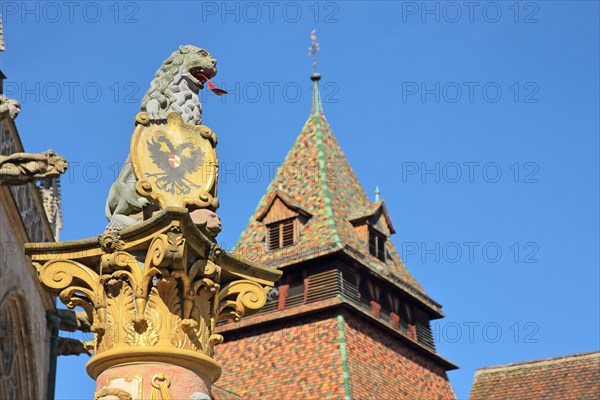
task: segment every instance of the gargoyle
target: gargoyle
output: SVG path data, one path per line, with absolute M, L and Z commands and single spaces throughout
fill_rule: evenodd
M 16 100 L 10 99 L 5 96 L 0 96 L 0 119 L 4 118 L 5 115 L 8 115 L 13 121 L 17 117 L 20 111 L 20 103 Z
M 185 123 L 193 125 L 202 125 L 202 109 L 197 93 L 203 88 L 207 80 L 212 78 L 217 74 L 216 66 L 217 62 L 206 50 L 190 45 L 182 46 L 176 51 L 161 65 L 151 83 L 150 88 L 142 100 L 141 111 L 146 112 L 153 123 L 164 123 L 168 113 L 175 112 L 179 114 Z M 109 223 L 106 230 L 120 230 L 135 223 L 140 219 L 143 208 L 149 204 L 148 200 L 137 193 L 135 188 L 136 180 L 129 156 L 116 182 L 112 185 L 106 202 L 105 213 Z
M 87 332 L 91 332 L 91 323 L 85 312 L 75 311 L 63 309 L 57 310 L 57 315 L 59 319 L 59 329 L 62 330 L 72 332 L 78 331 Z
M 78 340 L 64 337 L 59 337 L 58 342 L 58 355 L 61 356 L 75 355 L 79 356 L 81 354 L 86 354 L 91 356 L 91 352 L 85 347 L 84 343 Z
M 65 172 L 68 166 L 67 161 L 61 156 L 51 150 L 41 153 L 16 153 L 6 156 L 0 156 L 0 185 L 22 185 L 30 182 L 49 179 L 56 177 Z

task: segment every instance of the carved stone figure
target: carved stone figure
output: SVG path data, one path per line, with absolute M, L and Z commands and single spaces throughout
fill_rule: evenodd
M 85 312 L 68 310 L 64 309 L 57 310 L 57 315 L 59 319 L 59 329 L 71 332 L 79 331 L 86 332 L 90 332 L 91 324 L 90 320 Z
M 148 113 L 151 121 L 166 121 L 167 113 L 173 111 L 181 115 L 183 122 L 194 125 L 200 125 L 202 118 L 202 108 L 197 96 L 199 91 L 204 88 L 207 79 L 213 78 L 217 72 L 216 67 L 217 61 L 205 50 L 192 45 L 182 46 L 167 59 L 158 70 L 150 86 L 142 101 L 141 110 Z
M 20 112 L 20 103 L 16 100 L 10 99 L 5 96 L 0 96 L 0 119 L 4 118 L 5 115 L 8 115 L 13 120 L 17 117 Z
M 91 356 L 91 352 L 86 348 L 83 342 L 75 339 L 67 338 L 63 337 L 59 337 L 58 344 L 58 355 L 61 356 L 75 355 L 79 356 L 81 354 L 86 354 Z
M 190 216 L 195 225 L 209 238 L 213 239 L 221 232 L 222 228 L 219 216 L 214 212 L 210 210 L 206 209 L 198 209 L 190 213 Z
M 33 154 L 29 153 L 16 153 L 6 156 L 0 156 L 0 185 L 20 185 L 39 180 L 43 180 L 56 177 L 65 172 L 68 166 L 67 161 L 61 156 L 50 150 L 45 152 Z
M 150 205 L 148 200 L 137 193 L 135 187 L 136 178 L 133 171 L 133 167 L 129 157 L 120 172 L 117 180 L 111 186 L 105 207 L 105 215 L 110 220 L 106 230 L 118 230 L 131 225 L 141 218 L 141 212 L 144 206 Z
M 161 123 L 166 122 L 168 113 L 175 112 L 180 115 L 185 123 L 192 125 L 201 125 L 202 119 L 202 108 L 197 95 L 207 81 L 215 76 L 217 72 L 216 67 L 217 62 L 206 50 L 190 45 L 182 46 L 167 59 L 158 70 L 150 86 L 142 101 L 141 111 L 147 113 L 151 123 Z M 118 230 L 131 225 L 141 218 L 143 207 L 149 204 L 148 200 L 137 193 L 135 187 L 136 180 L 129 156 L 117 180 L 110 189 L 105 209 L 106 216 L 109 220 L 107 230 Z
M 60 179 L 46 179 L 38 184 L 38 189 L 42 197 L 43 204 L 46 215 L 51 226 L 56 240 L 59 240 L 60 231 L 63 225 L 62 214 L 62 207 L 61 192 Z

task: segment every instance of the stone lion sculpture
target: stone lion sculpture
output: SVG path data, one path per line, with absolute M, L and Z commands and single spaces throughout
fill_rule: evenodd
M 175 112 L 179 114 L 185 123 L 193 125 L 202 125 L 202 107 L 198 98 L 198 92 L 203 89 L 207 79 L 213 78 L 217 73 L 216 65 L 217 61 L 205 50 L 192 45 L 181 46 L 161 65 L 150 85 L 149 89 L 142 100 L 141 111 L 147 113 L 151 123 L 164 123 L 168 113 Z M 144 206 L 149 205 L 148 200 L 137 193 L 135 187 L 136 180 L 129 156 L 116 181 L 111 186 L 105 208 L 105 215 L 110 220 L 106 230 L 119 230 L 135 223 L 140 218 Z

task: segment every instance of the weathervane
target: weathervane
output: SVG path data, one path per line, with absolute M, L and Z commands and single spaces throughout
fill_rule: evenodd
M 315 72 L 316 72 L 317 62 L 316 53 L 321 50 L 320 49 L 319 44 L 316 40 L 316 29 L 312 29 L 310 37 L 312 42 L 310 48 L 309 46 L 309 51 L 308 55 L 312 57 L 313 59 L 313 67 Z

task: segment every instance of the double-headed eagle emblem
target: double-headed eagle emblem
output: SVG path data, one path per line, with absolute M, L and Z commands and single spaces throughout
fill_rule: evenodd
M 216 135 L 208 127 L 201 125 L 192 125 L 184 123 L 180 115 L 174 112 L 167 114 L 167 124 L 156 124 L 149 121 L 147 114 L 142 112 L 136 117 L 137 125 L 132 138 L 131 155 L 137 181 L 136 186 L 137 193 L 158 203 L 160 208 L 171 206 L 179 207 L 208 208 L 214 210 L 219 207 L 216 197 L 217 184 L 216 179 L 218 166 L 215 149 L 217 142 Z
M 174 146 L 164 132 L 159 131 L 147 143 L 150 156 L 153 162 L 162 172 L 148 174 L 148 177 L 156 177 L 155 183 L 157 188 L 172 194 L 178 194 L 185 195 L 189 194 L 192 188 L 200 187 L 188 178 L 188 176 L 199 170 L 203 163 L 205 156 L 201 148 L 192 140 Z

